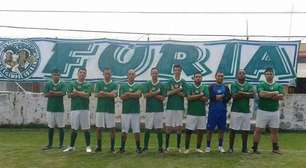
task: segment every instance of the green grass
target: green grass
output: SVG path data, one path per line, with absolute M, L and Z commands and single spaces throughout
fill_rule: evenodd
M 67 167 L 76 168 L 78 167 L 83 168 L 87 167 L 118 168 L 122 167 L 127 168 L 133 168 L 137 167 L 146 168 L 164 168 L 207 167 L 248 168 L 283 167 L 290 168 L 305 167 L 306 163 L 306 133 L 280 133 L 280 145 L 283 155 L 271 154 L 270 134 L 264 134 L 259 147 L 262 154 L 258 155 L 250 154 L 241 154 L 240 149 L 241 143 L 239 134 L 237 135 L 235 153 L 231 154 L 222 154 L 215 151 L 216 141 L 217 141 L 215 134 L 212 145 L 213 152 L 207 154 L 199 154 L 193 152 L 187 155 L 181 153 L 173 152 L 161 155 L 156 152 L 156 136 L 151 133 L 150 144 L 150 150 L 147 154 L 136 155 L 134 141 L 132 134 L 129 135 L 127 146 L 127 152 L 124 154 L 111 154 L 109 151 L 109 135 L 107 132 L 103 138 L 103 149 L 102 153 L 92 154 L 85 153 L 84 138 L 83 133 L 79 133 L 77 141 L 77 151 L 70 153 L 64 153 L 58 149 L 53 149 L 49 151 L 42 151 L 41 148 L 46 144 L 47 138 L 47 129 L 14 129 L 2 128 L 0 131 L 0 167 L 6 168 L 17 167 L 29 167 L 34 168 L 38 167 L 51 168 Z M 65 136 L 65 144 L 68 144 L 70 137 L 70 132 L 67 128 Z M 116 145 L 117 150 L 120 143 L 120 134 L 117 134 Z M 92 130 L 92 144 L 93 150 L 95 145 L 95 136 Z M 174 148 L 175 145 L 175 136 L 171 135 L 171 143 Z M 57 146 L 58 139 L 57 132 L 55 132 L 54 142 Z M 227 146 L 228 135 L 225 135 L 225 150 Z M 193 135 L 191 147 L 194 147 L 195 139 Z M 249 146 L 251 146 L 251 135 L 249 138 Z M 183 137 L 182 146 L 183 146 L 184 139 Z

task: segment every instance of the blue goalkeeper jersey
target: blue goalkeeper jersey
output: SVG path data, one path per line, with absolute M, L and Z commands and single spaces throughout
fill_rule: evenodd
M 230 99 L 231 98 L 229 88 L 223 84 L 211 84 L 209 88 L 209 100 L 210 98 L 209 105 L 209 114 L 213 115 L 217 115 L 225 113 L 226 115 L 227 109 L 227 103 Z M 224 95 L 224 96 L 223 100 L 216 100 L 216 96 L 218 95 Z

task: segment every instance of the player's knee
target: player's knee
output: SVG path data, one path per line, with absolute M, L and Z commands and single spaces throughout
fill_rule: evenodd
M 187 129 L 185 130 L 186 134 L 192 134 L 193 131 L 189 129 Z

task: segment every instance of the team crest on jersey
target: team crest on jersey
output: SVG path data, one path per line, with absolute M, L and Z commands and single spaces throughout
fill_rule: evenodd
M 195 90 L 195 93 L 198 94 L 200 93 L 199 90 Z
M 180 86 L 179 84 L 174 84 L 174 88 L 176 89 L 181 87 Z
M 39 48 L 34 42 L 27 40 L 11 40 L 3 42 L 0 46 L 0 75 L 7 79 L 18 80 L 23 80 L 31 77 L 32 75 L 36 70 L 40 63 L 40 52 Z

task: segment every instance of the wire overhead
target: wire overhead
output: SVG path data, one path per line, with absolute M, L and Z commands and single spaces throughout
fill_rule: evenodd
M 57 28 L 37 27 L 14 26 L 7 25 L 0 25 L 0 28 L 22 29 L 27 30 L 38 30 L 57 31 L 61 31 L 76 32 L 95 33 L 114 34 L 124 34 L 143 35 L 150 35 L 169 36 L 193 36 L 212 37 L 264 37 L 283 38 L 289 38 L 287 37 L 296 38 L 306 38 L 306 35 L 289 35 L 291 36 L 285 35 L 252 35 L 232 34 L 196 34 L 176 33 L 165 33 L 145 32 L 137 32 L 117 31 L 110 31 L 96 30 L 76 29 Z
M 287 15 L 288 14 L 306 14 L 306 11 L 122 11 L 102 10 L 53 10 L 14 10 L 8 9 L 10 10 L 0 10 L 0 12 L 20 13 L 84 13 L 103 14 L 201 14 L 199 15 L 208 14 L 264 14 L 262 15 L 271 14 L 283 14 Z

